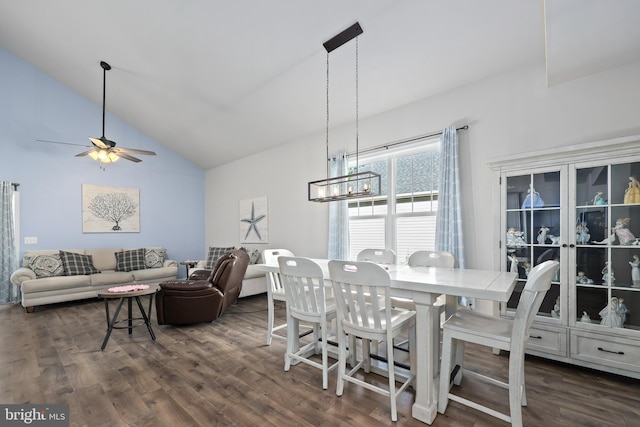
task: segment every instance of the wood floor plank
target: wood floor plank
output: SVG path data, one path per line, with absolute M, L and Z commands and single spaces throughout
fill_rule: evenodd
M 72 426 L 278 426 L 390 426 L 409 427 L 426 425 L 410 417 L 415 394 L 410 388 L 398 398 L 398 422 L 391 423 L 388 398 L 347 383 L 343 396 L 337 397 L 335 372 L 329 376 L 329 389 L 322 390 L 321 371 L 304 364 L 293 365 L 288 373 L 284 371 L 285 340 L 274 340 L 271 346 L 266 345 L 266 295 L 242 299 L 215 322 L 181 327 L 153 325 L 157 340 L 153 342 L 145 328 L 135 328 L 130 337 L 125 330 L 114 330 L 105 351 L 99 350 L 106 331 L 104 304 L 100 299 L 39 306 L 35 313 L 28 314 L 18 305 L 0 305 L 0 403 L 69 403 Z M 635 380 L 528 356 L 526 366 L 528 406 L 523 408 L 524 426 L 636 426 L 640 415 L 640 383 Z M 446 414 L 436 416 L 433 426 L 505 426 L 509 424 L 450 401 Z M 467 367 L 507 378 L 509 359 L 470 345 L 466 349 Z M 508 410 L 507 393 L 466 377 L 459 390 L 462 394 L 495 404 L 498 410 Z M 284 304 L 277 303 L 276 323 L 284 322 Z M 386 379 L 368 373 L 367 377 L 385 385 Z

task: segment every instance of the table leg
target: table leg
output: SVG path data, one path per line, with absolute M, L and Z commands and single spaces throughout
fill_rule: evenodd
M 124 301 L 124 297 L 120 298 L 112 319 L 110 320 L 108 305 L 108 298 L 105 298 L 105 305 L 108 327 L 107 332 L 101 347 L 101 351 L 104 350 L 111 334 Z
M 417 419 L 431 425 L 437 414 L 437 390 L 436 386 L 437 382 L 434 378 L 434 359 L 440 356 L 436 354 L 432 338 L 434 333 L 439 333 L 439 324 L 435 322 L 432 316 L 433 304 L 439 295 L 431 294 L 417 294 L 413 296 L 416 307 L 416 342 L 415 346 L 417 351 L 416 364 L 416 383 L 415 387 L 416 393 L 415 401 L 412 407 L 412 416 Z
M 128 334 L 131 335 L 132 333 L 133 326 L 132 311 L 132 298 L 128 296 L 127 300 L 128 310 Z
M 151 301 L 153 298 L 154 294 L 150 294 L 150 296 L 149 315 L 146 314 L 144 310 L 143 306 L 138 295 L 137 297 L 136 295 L 135 299 L 140 310 L 142 316 L 152 339 L 153 340 L 155 341 L 156 339 L 155 335 L 152 329 L 150 321 L 151 305 Z

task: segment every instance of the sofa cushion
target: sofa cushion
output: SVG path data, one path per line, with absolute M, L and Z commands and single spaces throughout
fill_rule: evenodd
M 132 271 L 133 276 L 136 283 L 156 282 L 159 280 L 166 280 L 175 279 L 178 273 L 178 269 L 177 265 L 175 266 L 167 267 L 155 268 L 140 270 L 136 270 Z
M 103 287 L 109 285 L 121 285 L 134 283 L 134 278 L 132 272 L 101 271 L 101 274 L 96 274 L 90 275 L 90 282 L 91 286 Z
M 129 250 L 124 250 L 119 252 L 115 252 L 116 262 L 116 266 L 115 270 L 119 272 L 127 272 L 135 270 L 142 270 L 146 268 L 145 253 L 144 247 L 139 249 Z
M 158 268 L 163 267 L 164 262 L 166 255 L 166 249 L 162 248 L 145 248 L 145 262 L 147 268 Z
M 25 255 L 24 259 L 30 269 L 35 273 L 37 278 L 61 276 L 65 274 L 59 252 L 55 254 L 47 255 L 33 255 L 35 256 Z
M 93 257 L 90 255 L 86 255 L 72 252 L 60 251 L 60 256 L 65 273 L 66 276 L 81 275 L 86 275 L 100 273 L 99 269 L 96 269 L 93 263 Z
M 218 260 L 222 255 L 235 249 L 234 247 L 209 247 L 206 263 L 206 269 L 210 270 L 214 269 L 216 265 Z

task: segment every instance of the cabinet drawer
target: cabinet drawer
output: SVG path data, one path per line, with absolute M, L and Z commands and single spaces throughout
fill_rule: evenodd
M 529 334 L 529 340 L 527 348 L 533 351 L 537 351 L 556 355 L 566 357 L 567 355 L 567 332 L 565 329 L 549 327 L 542 327 L 539 325 L 535 325 L 531 327 Z
M 572 358 L 619 368 L 633 371 L 640 372 L 640 366 L 637 364 L 640 359 L 640 341 L 621 337 L 583 331 L 571 330 L 571 354 Z

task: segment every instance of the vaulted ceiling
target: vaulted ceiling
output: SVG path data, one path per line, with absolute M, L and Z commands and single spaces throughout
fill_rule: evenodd
M 290 0 L 188 0 L 122 0 L 100 1 L 74 0 L 0 0 L 0 45 L 96 104 L 102 104 L 102 70 L 98 64 L 103 59 L 113 67 L 107 76 L 107 111 L 204 169 L 325 131 L 327 54 L 321 44 L 358 20 L 365 32 L 359 39 L 359 113 L 361 119 L 520 67 L 546 63 L 548 85 L 554 85 L 640 60 L 640 0 L 336 0 L 310 1 Z M 330 53 L 331 126 L 354 121 L 354 48 L 352 42 Z M 136 145 L 110 134 L 108 122 L 105 135 L 124 147 Z M 86 142 L 86 135 L 61 135 L 68 140 Z M 100 131 L 101 117 L 96 117 L 96 134 Z

